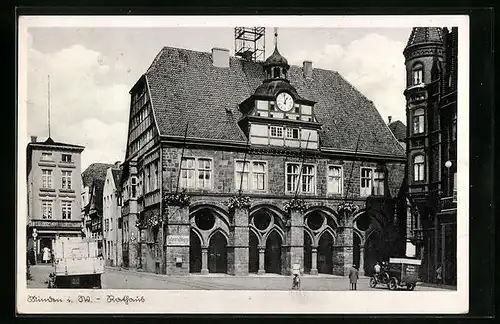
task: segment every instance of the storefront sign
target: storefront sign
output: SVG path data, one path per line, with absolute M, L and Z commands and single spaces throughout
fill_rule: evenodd
M 170 236 L 167 236 L 167 245 L 189 245 L 189 236 L 172 235 L 168 235 Z
M 32 226 L 46 228 L 71 228 L 80 229 L 82 225 L 81 221 L 74 222 L 62 221 L 58 221 L 38 220 L 32 220 Z

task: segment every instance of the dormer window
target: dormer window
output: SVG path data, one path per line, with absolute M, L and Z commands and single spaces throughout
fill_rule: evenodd
M 423 65 L 420 63 L 418 63 L 414 65 L 412 72 L 412 85 L 417 85 L 423 83 Z

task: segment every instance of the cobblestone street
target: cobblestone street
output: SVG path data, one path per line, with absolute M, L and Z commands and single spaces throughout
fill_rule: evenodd
M 106 268 L 106 271 L 102 278 L 102 283 L 103 289 L 147 289 L 170 290 L 290 290 L 292 277 L 288 276 L 273 275 L 269 274 L 265 275 L 251 275 L 243 277 L 216 274 L 210 275 L 168 276 L 114 268 Z M 349 290 L 349 281 L 347 277 L 343 277 L 330 275 L 303 275 L 302 280 L 301 289 L 311 291 L 336 291 Z M 37 265 L 30 268 L 33 279 L 28 282 L 28 288 L 47 288 L 46 280 L 52 268 L 50 265 Z M 359 291 L 388 290 L 384 285 L 373 289 L 368 286 L 369 278 L 362 276 L 358 283 L 357 287 Z M 444 288 L 441 288 L 418 285 L 414 291 L 438 291 Z

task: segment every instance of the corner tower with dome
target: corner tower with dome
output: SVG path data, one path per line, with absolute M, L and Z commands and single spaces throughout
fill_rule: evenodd
M 291 66 L 279 51 L 276 41 L 274 51 L 263 63 L 229 56 L 229 50 L 215 48 L 209 53 L 164 47 L 144 74 L 131 89 L 130 121 L 126 153 L 121 180 L 123 227 L 123 253 L 132 267 L 169 275 L 224 273 L 239 275 L 272 273 L 289 276 L 294 266 L 309 274 L 345 275 L 353 263 L 369 276 L 375 262 L 393 256 L 404 256 L 404 224 L 397 213 L 404 173 L 405 154 L 373 104 L 335 71 L 313 68 L 312 62 L 304 61 L 303 66 Z

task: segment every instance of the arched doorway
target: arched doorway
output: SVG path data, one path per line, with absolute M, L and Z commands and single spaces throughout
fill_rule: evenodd
M 259 263 L 258 239 L 256 235 L 253 231 L 250 231 L 249 236 L 249 272 L 252 273 L 258 273 Z
M 209 245 L 208 266 L 210 273 L 227 273 L 227 241 L 224 235 L 218 230 L 210 239 Z
M 318 273 L 331 274 L 333 273 L 333 249 L 334 239 L 330 232 L 326 231 L 321 235 L 318 246 Z
M 353 264 L 359 267 L 361 263 L 360 256 L 361 258 L 361 240 L 358 234 L 354 233 L 353 234 Z M 359 269 L 357 270 L 364 271 L 364 269 Z
M 201 244 L 200 240 L 198 236 L 195 232 L 191 230 L 190 233 L 190 246 L 189 250 L 190 254 L 190 272 L 193 273 L 200 273 L 202 268 L 202 257 Z
M 266 242 L 265 261 L 265 269 L 266 273 L 274 273 L 281 274 L 281 250 L 282 240 L 280 236 L 277 231 L 273 230 L 268 237 Z

